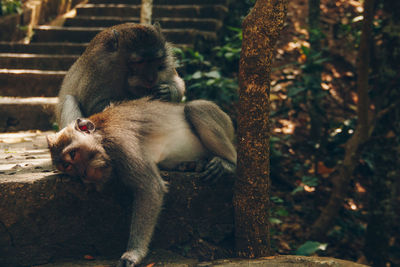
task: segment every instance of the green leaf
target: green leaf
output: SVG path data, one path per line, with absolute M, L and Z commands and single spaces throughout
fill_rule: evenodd
M 327 244 L 314 241 L 307 241 L 296 250 L 295 254 L 298 255 L 308 256 L 314 253 L 319 250 L 326 250 Z
M 293 195 L 304 190 L 305 189 L 301 186 L 299 186 L 295 188 L 291 193 Z
M 310 176 L 303 176 L 302 178 L 302 182 L 306 185 L 314 187 L 318 185 L 319 183 L 318 177 Z
M 278 197 L 274 196 L 273 196 L 269 198 L 271 199 L 270 200 L 277 204 L 285 203 L 284 202 L 284 200 Z
M 281 216 L 283 216 L 284 217 L 289 215 L 289 213 L 285 208 L 281 208 L 276 211 L 276 215 Z
M 232 31 L 239 32 L 239 33 L 242 32 L 242 29 L 240 28 L 229 26 L 227 26 L 228 29 Z
M 235 54 L 231 52 L 226 52 L 228 53 L 224 53 L 226 54 L 224 55 L 226 59 L 230 60 L 231 59 L 235 56 Z
M 213 70 L 215 71 L 211 71 L 204 74 L 205 76 L 209 78 L 220 79 L 221 77 L 221 75 L 219 71 Z
M 192 79 L 200 79 L 202 76 L 202 72 L 201 71 L 197 71 L 192 75 Z
M 271 224 L 281 224 L 282 222 L 280 219 L 276 218 L 270 218 L 269 221 Z
M 208 81 L 207 79 L 206 85 L 209 86 L 213 85 L 215 82 L 215 80 L 213 79 L 209 79 Z
M 270 137 L 270 143 L 273 143 L 281 141 L 280 140 L 280 138 L 275 136 L 271 136 L 273 137 Z
M 288 97 L 292 97 L 306 90 L 306 87 L 292 87 L 289 89 L 288 96 Z
M 301 46 L 301 49 L 303 53 L 307 56 L 308 56 L 310 52 L 310 48 L 305 46 Z

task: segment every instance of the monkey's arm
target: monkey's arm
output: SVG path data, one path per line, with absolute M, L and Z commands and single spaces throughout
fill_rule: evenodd
M 61 129 L 65 127 L 71 122 L 83 117 L 80 107 L 79 103 L 75 97 L 71 95 L 65 95 L 64 97 L 60 97 L 59 99 L 60 103 L 58 108 L 59 116 L 58 123 L 59 121 L 59 128 Z
M 162 179 L 155 164 L 141 158 L 141 156 L 133 156 L 137 151 L 133 152 L 124 159 L 126 163 L 119 170 L 120 176 L 123 180 L 132 190 L 134 198 L 132 209 L 132 216 L 130 230 L 130 235 L 126 251 L 121 257 L 118 267 L 131 267 L 137 265 L 146 255 L 148 250 L 148 246 L 150 242 L 162 204 L 164 195 L 166 191 L 165 183 Z
M 174 75 L 173 75 L 171 80 L 167 81 L 161 81 L 159 85 L 155 88 L 154 92 L 155 98 L 157 98 L 173 102 L 181 102 L 185 92 L 185 84 L 183 80 L 178 74 L 175 69 L 174 71 Z

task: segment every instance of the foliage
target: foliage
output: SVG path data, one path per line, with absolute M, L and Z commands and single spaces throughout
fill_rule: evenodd
M 302 53 L 307 60 L 303 63 L 297 63 L 302 71 L 302 75 L 299 75 L 293 85 L 288 88 L 288 96 L 291 100 L 294 105 L 297 106 L 301 103 L 306 103 L 308 98 L 311 97 L 317 102 L 315 104 L 322 100 L 328 93 L 321 88 L 321 78 L 316 75 L 316 73 L 321 73 L 323 68 L 323 64 L 330 59 L 323 56 L 322 52 L 318 52 L 314 50 L 304 46 L 302 46 L 301 49 Z M 320 106 L 314 106 L 315 109 L 320 109 Z
M 319 184 L 319 180 L 318 177 L 313 176 L 309 176 L 305 175 L 307 176 L 303 176 L 301 181 L 301 185 L 296 187 L 292 192 L 292 194 L 295 194 L 304 190 L 304 185 L 311 187 L 315 187 Z
M 312 29 L 302 25 L 309 32 L 297 32 L 296 37 L 277 45 L 285 52 L 280 53 L 284 59 L 274 66 L 273 82 L 280 85 L 270 93 L 273 106 L 271 111 L 272 131 L 283 118 L 295 125 L 293 133 L 278 132 L 271 137 L 270 152 L 272 184 L 275 196 L 271 197 L 270 222 L 272 226 L 273 246 L 279 253 L 306 255 L 317 254 L 356 260 L 362 255 L 362 247 L 368 235 L 383 236 L 395 231 L 394 223 L 399 219 L 392 212 L 399 186 L 393 177 L 398 176 L 398 156 L 394 152 L 399 153 L 400 113 L 397 103 L 400 96 L 398 70 L 400 54 L 399 43 L 399 16 L 386 15 L 397 12 L 399 8 L 384 8 L 391 3 L 398 6 L 398 2 L 379 0 L 374 23 L 374 43 L 372 71 L 370 82 L 371 111 L 376 113 L 390 109 L 387 114 L 378 119 L 372 141 L 362 147 L 359 152 L 361 156 L 351 182 L 347 198 L 342 200 L 343 206 L 325 240 L 330 246 L 309 240 L 307 233 L 320 208 L 325 204 L 332 189 L 332 178 L 342 162 L 346 143 L 353 134 L 357 124 L 356 110 L 357 98 L 355 92 L 355 57 L 360 40 L 362 20 L 362 11 L 355 11 L 357 1 L 336 1 L 332 2 L 321 0 L 321 9 L 326 8 L 323 13 L 331 15 L 321 20 L 321 29 Z M 177 51 L 183 76 L 187 84 L 188 99 L 209 98 L 225 108 L 237 99 L 237 75 L 242 37 L 240 27 L 242 19 L 252 5 L 251 1 L 232 0 L 232 11 L 226 21 L 220 46 L 207 50 L 185 49 Z M 398 255 L 399 239 L 397 235 L 392 235 L 390 253 Z M 321 39 L 321 51 L 311 45 Z M 287 51 L 289 41 L 294 43 L 295 51 Z M 237 3 L 245 12 L 235 8 Z M 367 223 L 372 226 L 367 230 Z M 324 78 L 330 76 L 330 81 Z
M 280 217 L 285 217 L 289 216 L 289 212 L 288 211 L 285 207 L 284 204 L 285 204 L 283 199 L 276 196 L 271 196 L 270 199 L 274 204 L 274 208 L 273 206 L 271 213 L 271 216 L 269 220 L 271 224 L 281 224 L 282 222 L 282 220 L 278 218 Z
M 325 250 L 327 246 L 327 244 L 314 241 L 307 241 L 296 250 L 295 254 L 297 255 L 301 255 L 308 256 L 314 253 L 319 250 Z
M 1 10 L 0 14 L 4 16 L 7 15 L 17 13 L 21 13 L 22 11 L 22 4 L 21 0 L 1 0 L 0 4 Z
M 178 67 L 183 68 L 184 77 L 187 87 L 186 95 L 188 100 L 201 98 L 215 101 L 218 104 L 225 108 L 237 101 L 237 90 L 238 86 L 237 79 L 238 64 L 240 55 L 242 35 L 240 29 L 231 27 L 231 31 L 236 33 L 230 37 L 226 36 L 224 45 L 214 47 L 210 55 L 202 53 L 191 48 L 181 49 L 174 49 L 178 59 Z
M 249 12 L 250 8 L 254 6 L 255 0 L 234 0 L 230 2 L 229 11 L 220 34 L 221 38 L 219 46 L 204 48 L 201 51 L 196 48 L 190 48 L 176 49 L 176 53 L 178 60 L 178 64 L 187 86 L 187 90 L 186 95 L 188 100 L 202 98 L 208 99 L 214 101 L 225 109 L 231 110 L 233 104 L 237 102 L 238 96 L 237 92 L 238 86 L 237 76 L 242 42 L 242 35 L 241 24 L 243 19 Z

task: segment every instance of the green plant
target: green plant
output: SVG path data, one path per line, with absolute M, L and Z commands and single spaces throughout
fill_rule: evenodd
M 314 241 L 307 241 L 296 250 L 295 254 L 297 255 L 301 255 L 308 256 L 318 251 L 319 250 L 326 250 L 327 246 L 327 244 L 322 243 Z
M 213 50 L 213 54 L 209 55 L 204 55 L 190 48 L 182 49 L 176 49 L 175 53 L 178 59 L 178 65 L 182 70 L 187 89 L 186 96 L 188 100 L 201 98 L 215 101 L 218 104 L 223 107 L 231 106 L 230 105 L 237 100 L 237 90 L 238 86 L 236 74 L 240 49 L 232 47 L 228 44 L 223 45 L 225 46 L 218 47 Z M 229 64 L 229 60 L 234 63 Z
M 3 16 L 16 13 L 21 13 L 22 11 L 22 4 L 21 0 L 1 0 L 0 2 L 0 6 L 1 10 L 0 15 L 4 15 Z

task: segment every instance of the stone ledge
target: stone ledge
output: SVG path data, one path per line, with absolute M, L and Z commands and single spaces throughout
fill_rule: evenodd
M 110 185 L 104 192 L 98 193 L 91 187 L 85 186 L 79 181 L 54 172 L 46 146 L 45 133 L 27 135 L 5 134 L 0 135 L 0 145 L 2 149 L 0 155 L 0 235 L 0 266 L 13 266 L 42 264 L 59 258 L 80 258 L 87 254 L 117 259 L 125 249 L 128 236 L 131 196 L 124 187 L 116 183 Z M 163 210 L 153 238 L 152 248 L 170 249 L 197 258 L 210 259 L 232 256 L 232 249 L 228 244 L 232 244 L 233 226 L 232 189 L 233 177 L 226 177 L 213 186 L 202 182 L 196 173 L 174 172 L 163 172 L 163 178 L 169 182 L 169 192 L 166 197 Z
M 53 97 L 57 96 L 60 87 L 63 79 L 67 71 L 52 71 L 46 70 L 24 69 L 0 69 L 0 95 L 4 96 L 23 97 L 38 97 L 42 96 Z
M 55 121 L 54 114 L 55 107 L 58 100 L 56 97 L 38 97 L 24 98 L 4 97 L 0 97 L 0 132 L 18 131 L 30 129 L 49 130 L 53 129 L 53 122 Z
M 348 261 L 332 258 L 324 257 L 283 255 L 256 259 L 226 259 L 207 262 L 200 262 L 195 259 L 184 258 L 168 251 L 157 250 L 150 253 L 141 266 L 146 266 L 150 265 L 156 267 L 207 267 L 215 266 L 216 267 L 275 267 L 328 267 L 363 267 L 364 265 Z M 40 267 L 82 267 L 95 266 L 110 267 L 115 265 L 116 260 L 102 259 L 89 261 L 87 260 L 63 261 L 59 261 L 43 265 Z

